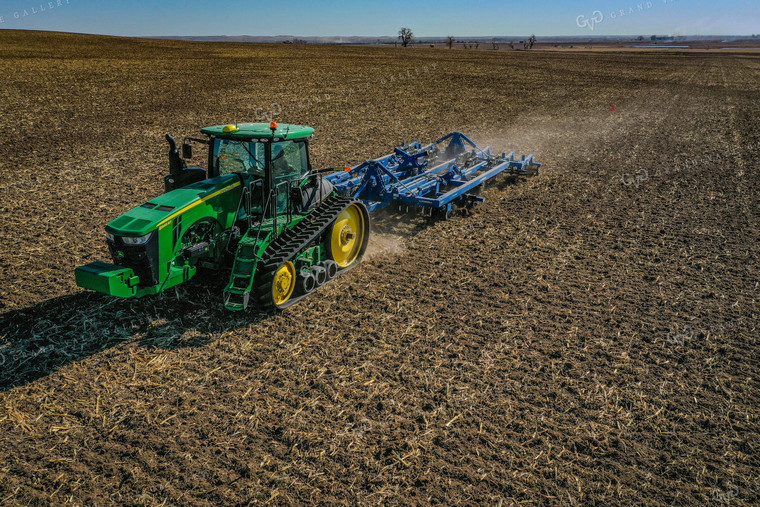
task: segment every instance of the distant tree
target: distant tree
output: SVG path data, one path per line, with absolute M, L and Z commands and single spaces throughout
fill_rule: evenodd
M 529 50 L 530 48 L 531 50 L 534 45 L 536 41 L 536 39 L 535 35 L 531 35 L 529 39 L 524 42 L 524 49 Z
M 493 50 L 497 50 L 499 49 L 499 45 L 497 41 L 495 39 L 491 41 L 492 47 Z
M 644 40 L 644 36 L 640 36 L 636 39 L 639 41 L 643 41 Z
M 514 47 L 514 41 L 510 41 L 509 46 L 510 44 L 510 49 L 512 50 L 516 49 Z
M 657 40 L 657 36 L 656 35 L 652 35 L 650 39 L 651 41 L 655 41 Z
M 452 49 L 452 47 L 455 41 L 455 38 L 452 36 L 447 36 L 446 40 L 445 42 L 449 49 Z
M 413 34 L 412 30 L 406 27 L 402 27 L 398 33 L 398 38 L 401 43 L 402 47 L 407 47 L 413 40 Z
M 475 49 L 478 49 L 479 47 L 479 43 L 477 40 L 475 43 Z
M 465 42 L 461 43 L 463 44 L 463 49 L 468 49 L 467 43 Z

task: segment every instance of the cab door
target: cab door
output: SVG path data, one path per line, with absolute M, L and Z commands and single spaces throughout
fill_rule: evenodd
M 276 191 L 276 211 L 277 215 L 294 212 L 288 208 L 293 205 L 290 201 L 291 189 L 298 187 L 305 175 L 309 172 L 308 151 L 307 140 L 288 140 L 272 143 L 270 160 L 272 179 L 272 189 Z

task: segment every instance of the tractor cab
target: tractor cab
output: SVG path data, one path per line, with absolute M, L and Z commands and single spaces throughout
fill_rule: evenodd
M 183 157 L 179 157 L 174 140 L 167 136 L 170 144 L 170 174 L 166 176 L 165 184 L 167 192 L 199 181 L 234 174 L 240 178 L 241 186 L 249 189 L 250 213 L 260 215 L 269 202 L 272 215 L 288 213 L 306 208 L 332 191 L 332 186 L 323 189 L 328 183 L 312 173 L 309 155 L 309 140 L 315 130 L 308 126 L 272 123 L 243 123 L 206 127 L 200 130 L 206 139 L 186 138 L 182 146 Z M 188 168 L 185 160 L 192 157 L 192 146 L 190 142 L 208 144 L 207 169 L 197 168 Z
M 209 178 L 235 173 L 266 180 L 273 187 L 284 181 L 298 181 L 310 172 L 308 142 L 313 132 L 312 128 L 294 125 L 284 125 L 280 127 L 274 121 L 270 124 L 254 123 L 209 127 L 200 130 L 209 138 Z

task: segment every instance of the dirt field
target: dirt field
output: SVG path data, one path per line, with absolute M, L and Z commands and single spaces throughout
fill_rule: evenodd
M 474 52 L 419 48 L 229 45 L 0 31 L 0 212 L 0 503 L 15 505 L 77 504 L 179 505 L 262 504 L 599 504 L 751 505 L 760 502 L 760 373 L 758 348 L 760 144 L 760 58 L 757 53 L 675 52 Z M 225 313 L 220 296 L 224 281 L 201 279 L 179 292 L 137 301 L 116 301 L 75 287 L 74 266 L 108 258 L 103 228 L 108 221 L 160 192 L 167 167 L 164 134 L 195 135 L 201 126 L 255 119 L 266 111 L 278 113 L 278 121 L 312 125 L 317 167 L 351 164 L 386 153 L 401 140 L 431 141 L 455 129 L 501 151 L 533 152 L 545 166 L 535 179 L 500 179 L 484 191 L 487 201 L 468 215 L 433 224 L 394 215 L 378 217 L 367 261 L 306 300 L 273 318 Z

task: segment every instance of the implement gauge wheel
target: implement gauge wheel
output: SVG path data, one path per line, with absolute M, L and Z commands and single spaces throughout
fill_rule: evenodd
M 366 207 L 359 202 L 354 202 L 339 215 L 334 222 L 327 245 L 332 259 L 341 269 L 349 267 L 359 260 L 366 249 L 369 237 L 369 217 Z
M 272 298 L 274 305 L 279 307 L 287 302 L 292 295 L 296 284 L 296 271 L 292 262 L 286 260 L 278 269 L 275 273 L 272 284 Z

